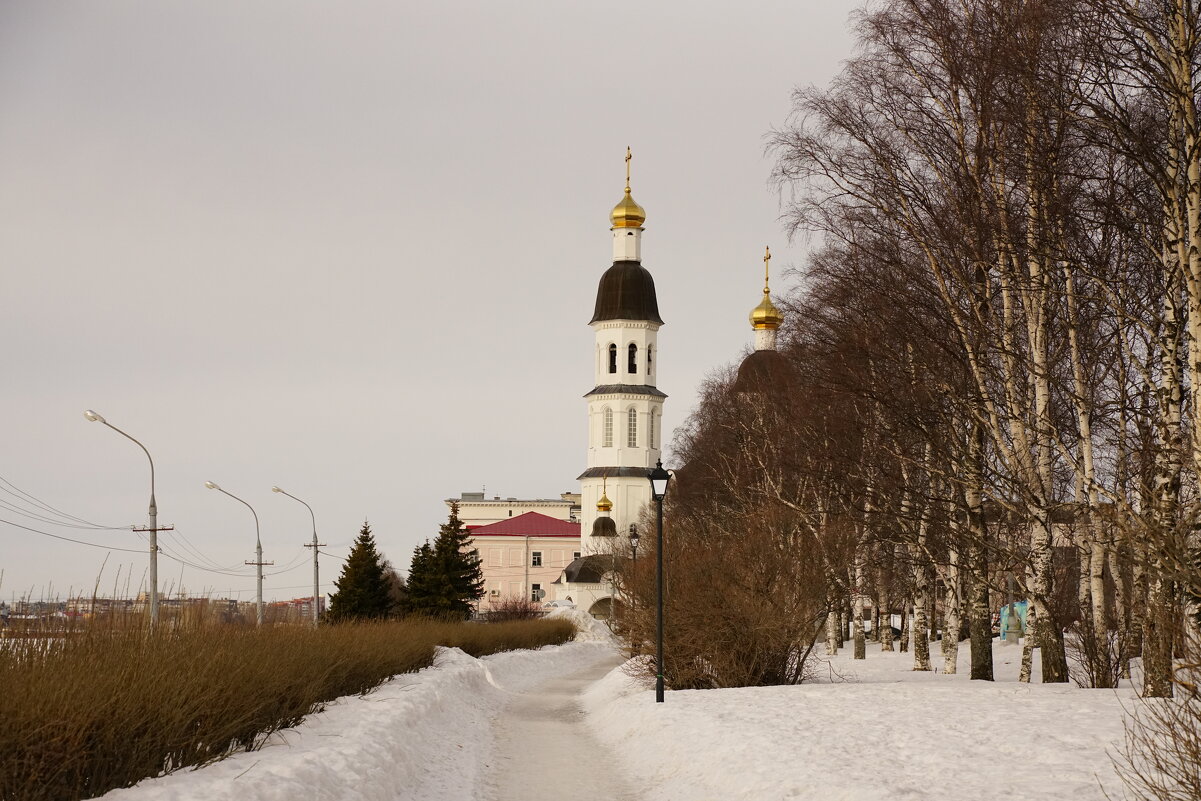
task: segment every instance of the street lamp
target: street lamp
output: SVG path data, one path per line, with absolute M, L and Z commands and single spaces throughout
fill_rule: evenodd
M 656 582 L 657 603 L 656 616 L 656 635 L 657 643 L 656 668 L 657 672 L 656 685 L 656 703 L 664 702 L 663 638 L 663 503 L 671 477 L 670 473 L 664 469 L 660 458 L 648 477 L 651 484 L 653 498 L 656 502 L 657 518 L 657 553 Z
M 256 560 L 252 563 L 247 561 L 246 564 L 254 564 L 256 568 L 257 585 L 256 590 L 256 625 L 261 626 L 263 622 L 263 578 L 262 567 L 266 564 L 274 564 L 263 562 L 261 542 L 259 527 L 259 520 L 255 511 L 251 505 L 241 498 L 230 493 L 211 481 L 206 481 L 205 486 L 210 489 L 216 490 L 238 501 L 247 507 L 251 511 L 255 521 L 256 531 Z
M 309 510 L 312 521 L 313 533 L 312 543 L 304 546 L 313 548 L 313 589 L 312 614 L 314 627 L 318 626 L 319 614 L 318 610 L 319 590 L 318 550 L 319 546 L 315 524 L 315 516 L 312 509 L 306 502 L 287 492 L 278 486 L 273 486 L 272 491 L 289 497 L 303 504 Z
M 150 563 L 149 568 L 149 624 L 152 629 L 157 624 L 159 615 L 157 567 L 157 531 L 157 509 L 155 497 L 155 477 L 154 464 L 149 452 L 142 443 L 122 430 L 109 423 L 99 414 L 89 409 L 82 412 L 88 421 L 101 423 L 137 444 L 147 456 L 150 464 L 150 481 L 149 526 L 146 530 L 149 534 Z

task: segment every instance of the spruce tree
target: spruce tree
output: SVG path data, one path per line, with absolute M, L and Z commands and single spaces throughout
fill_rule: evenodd
M 481 561 L 476 551 L 471 546 L 471 538 L 459 517 L 457 504 L 452 504 L 448 521 L 440 527 L 439 535 L 431 545 L 428 541 L 415 549 L 408 582 L 410 610 L 416 613 L 436 617 L 463 619 L 471 613 L 472 602 L 483 596 L 483 583 Z
M 392 608 L 391 588 L 386 573 L 385 562 L 377 550 L 369 524 L 365 521 L 339 577 L 335 582 L 336 590 L 330 597 L 329 620 L 337 622 L 349 620 L 380 619 L 388 616 Z

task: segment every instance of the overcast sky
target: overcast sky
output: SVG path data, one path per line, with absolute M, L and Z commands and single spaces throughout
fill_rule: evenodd
M 772 245 L 774 273 L 802 263 L 805 243 L 785 241 L 763 136 L 787 121 L 794 87 L 827 83 L 851 51 L 846 19 L 856 4 L 828 0 L 612 3 L 517 0 L 465 2 L 141 2 L 10 0 L 0 5 L 0 262 L 3 266 L 2 479 L 65 513 L 105 526 L 145 525 L 150 471 L 136 445 L 81 415 L 90 407 L 143 442 L 156 460 L 160 522 L 178 527 L 160 538 L 165 550 L 246 574 L 226 577 L 160 558 L 161 583 L 190 592 L 253 597 L 254 522 L 247 508 L 203 485 L 209 479 L 252 504 L 261 518 L 264 558 L 291 570 L 266 578 L 267 599 L 304 595 L 310 585 L 308 512 L 269 488 L 275 483 L 312 505 L 324 549 L 343 556 L 365 518 L 386 555 L 401 569 L 447 514 L 443 499 L 486 487 L 489 496 L 548 497 L 575 490 L 586 459 L 586 401 L 593 377 L 590 319 L 598 278 L 611 262 L 608 210 L 622 197 L 625 146 L 633 147 L 633 197 L 648 210 L 642 262 L 655 276 L 663 319 L 658 367 L 668 432 L 687 416 L 706 373 L 739 357 L 752 338 L 746 315 L 759 300 L 763 246 Z M 53 526 L 0 505 L 0 519 L 133 553 L 64 542 L 0 523 L 0 597 L 45 597 L 142 583 L 147 559 L 139 534 Z M 322 557 L 323 582 L 333 582 L 341 562 Z

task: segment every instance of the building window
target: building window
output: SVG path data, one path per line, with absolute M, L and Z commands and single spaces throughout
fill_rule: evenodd
M 573 561 L 579 559 L 581 556 L 581 552 L 573 552 Z
M 541 588 L 540 584 L 531 584 L 531 596 L 530 598 L 531 602 L 536 602 L 540 601 Z
M 536 567 L 542 567 L 542 552 L 538 551 L 534 551 L 531 555 L 531 566 Z
M 602 447 L 612 447 L 613 443 L 613 414 L 611 408 L 606 407 L 603 411 L 603 424 Z
M 609 373 L 613 374 L 617 373 L 617 345 L 612 343 L 609 346 Z
M 653 374 L 653 346 L 648 345 L 646 355 L 647 370 L 647 374 L 649 375 Z
M 631 343 L 628 348 L 628 374 L 635 374 L 637 371 L 636 361 L 637 353 L 637 344 Z
M 627 446 L 633 448 L 637 446 L 637 412 L 635 408 L 630 408 L 628 412 L 628 427 Z

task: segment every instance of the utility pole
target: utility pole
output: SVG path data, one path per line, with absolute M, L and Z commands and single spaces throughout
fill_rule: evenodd
M 134 532 L 149 532 L 149 626 L 152 630 L 157 624 L 159 616 L 158 581 L 157 558 L 158 553 L 157 536 L 158 531 L 173 530 L 173 526 L 159 527 L 157 523 L 157 507 L 155 497 L 155 470 L 153 460 L 147 448 L 138 440 L 119 428 L 107 422 L 104 417 L 90 409 L 84 411 L 84 417 L 91 422 L 99 422 L 138 445 L 148 458 L 150 469 L 149 527 L 133 527 Z
M 316 533 L 314 530 L 312 543 L 303 545 L 304 547 L 313 549 L 313 587 L 312 610 L 312 622 L 314 627 L 317 627 L 319 623 L 319 578 L 318 549 L 326 545 L 322 543 L 318 543 Z
M 205 486 L 210 489 L 216 490 L 230 497 L 246 506 L 251 511 L 255 522 L 256 534 L 256 559 L 252 562 L 248 561 L 244 564 L 256 566 L 256 625 L 262 626 L 264 618 L 262 586 L 263 577 L 262 566 L 267 565 L 273 565 L 275 562 L 264 562 L 262 558 L 262 552 L 259 519 L 253 507 L 243 499 L 223 489 L 212 481 L 206 481 Z
M 318 549 L 326 544 L 318 543 L 315 521 L 315 515 L 311 507 L 304 501 L 276 486 L 272 486 L 272 491 L 289 497 L 303 504 L 309 510 L 312 523 L 312 542 L 303 546 L 313 548 L 313 578 L 312 621 L 315 628 L 319 622 L 319 580 Z
M 264 619 L 263 584 L 263 573 L 262 568 L 266 565 L 273 565 L 274 561 L 268 562 L 264 562 L 262 558 L 262 551 L 261 542 L 256 542 L 256 560 L 252 562 L 247 560 L 244 564 L 256 566 L 256 626 L 262 626 Z

